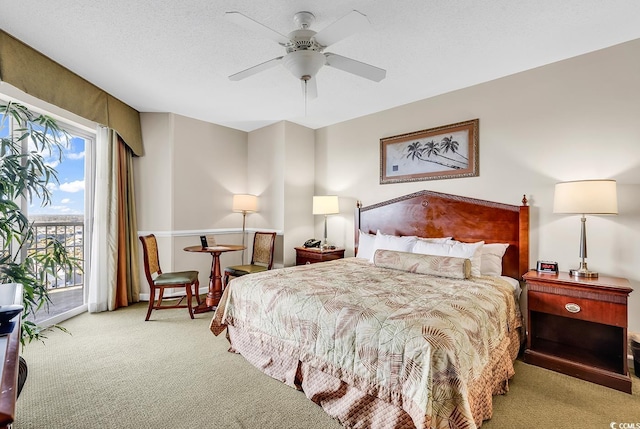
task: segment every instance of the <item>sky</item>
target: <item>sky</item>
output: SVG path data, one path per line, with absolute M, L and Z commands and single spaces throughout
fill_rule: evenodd
M 64 149 L 62 161 L 58 163 L 58 156 L 45 156 L 45 162 L 57 170 L 59 183 L 52 182 L 49 187 L 51 194 L 51 203 L 42 208 L 42 201 L 34 198 L 28 209 L 28 215 L 39 214 L 60 215 L 83 214 L 85 189 L 84 175 L 85 155 L 85 138 L 72 136 L 68 147 Z M 0 137 L 6 137 L 10 131 L 0 116 Z
M 51 203 L 43 208 L 41 205 L 41 201 L 34 199 L 28 210 L 30 214 L 44 214 L 59 215 L 84 214 L 84 202 L 85 186 L 84 175 L 85 153 L 85 140 L 79 137 L 75 137 L 70 140 L 70 144 L 68 148 L 64 150 L 62 162 L 58 163 L 57 157 L 47 157 L 46 162 L 55 168 L 58 173 L 58 184 L 52 183 L 49 187 L 51 194 Z

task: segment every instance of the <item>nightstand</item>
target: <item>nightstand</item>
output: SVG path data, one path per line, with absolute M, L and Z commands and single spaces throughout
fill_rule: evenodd
M 526 285 L 528 302 L 527 341 L 524 357 L 525 362 L 540 366 L 628 393 L 632 391 L 627 358 L 627 297 L 632 291 L 628 279 L 604 276 L 594 279 L 574 277 L 567 273 L 551 274 L 530 271 L 523 276 Z
M 344 258 L 345 249 L 343 248 L 329 249 L 324 251 L 318 248 L 295 247 L 296 253 L 296 265 L 302 265 L 322 262 Z

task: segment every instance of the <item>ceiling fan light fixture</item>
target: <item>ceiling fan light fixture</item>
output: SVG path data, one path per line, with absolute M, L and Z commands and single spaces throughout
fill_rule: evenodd
M 323 53 L 315 51 L 307 51 L 304 50 L 300 51 L 291 52 L 282 59 L 282 63 L 286 69 L 290 71 L 297 79 L 303 79 L 303 77 L 308 76 L 308 79 L 315 76 L 319 70 L 325 63 L 325 57 Z

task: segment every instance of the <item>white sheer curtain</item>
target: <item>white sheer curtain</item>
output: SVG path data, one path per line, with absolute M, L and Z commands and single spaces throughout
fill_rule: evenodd
M 118 256 L 118 229 L 117 198 L 118 192 L 117 185 L 118 170 L 117 155 L 118 145 L 117 134 L 109 128 L 100 128 L 97 138 L 95 186 L 94 199 L 94 217 L 92 239 L 91 261 L 92 265 L 90 272 L 88 300 L 88 312 L 98 312 L 116 309 L 117 266 Z

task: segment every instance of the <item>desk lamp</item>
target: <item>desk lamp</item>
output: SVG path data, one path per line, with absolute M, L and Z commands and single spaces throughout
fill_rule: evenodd
M 327 235 L 327 215 L 331 214 L 335 214 L 339 213 L 339 206 L 338 197 L 334 195 L 330 195 L 328 196 L 313 196 L 313 211 L 312 209 L 314 215 L 324 215 L 324 240 L 322 246 L 323 250 L 328 248 Z
M 555 185 L 553 213 L 582 214 L 581 223 L 580 254 L 581 262 L 579 268 L 570 270 L 570 275 L 579 277 L 594 278 L 598 278 L 598 273 L 588 269 L 585 260 L 587 256 L 586 231 L 586 214 L 618 214 L 617 203 L 616 184 L 615 180 L 585 180 L 581 181 L 562 182 Z

